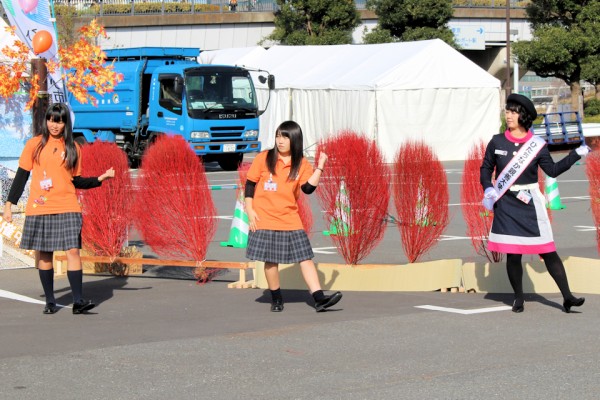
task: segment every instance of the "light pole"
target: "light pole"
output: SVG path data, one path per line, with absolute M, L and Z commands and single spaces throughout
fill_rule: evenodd
M 505 91 L 506 97 L 511 94 L 510 69 L 510 0 L 506 0 L 506 72 L 505 87 Z

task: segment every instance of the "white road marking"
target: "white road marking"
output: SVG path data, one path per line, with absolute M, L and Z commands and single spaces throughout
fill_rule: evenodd
M 575 227 L 577 231 L 584 232 L 592 231 L 596 231 L 596 227 L 592 226 L 573 226 Z
M 456 240 L 471 240 L 471 237 L 454 236 L 450 235 L 441 235 L 439 241 Z
M 313 252 L 315 253 L 322 254 L 335 254 L 337 253 L 337 248 L 335 247 L 322 247 L 320 248 L 313 248 Z M 335 249 L 336 251 L 328 251 L 331 249 Z
M 491 307 L 476 309 L 471 309 L 467 310 L 455 308 L 443 307 L 428 305 L 424 305 L 420 306 L 415 306 L 415 308 L 427 309 L 427 310 L 447 312 L 460 314 L 467 315 L 483 313 L 512 310 L 512 306 L 503 306 Z
M 8 299 L 20 301 L 28 303 L 38 304 L 45 305 L 45 301 L 43 301 L 35 299 L 15 293 L 3 290 L 0 289 L 0 297 L 8 298 Z M 67 306 L 57 304 L 57 306 L 61 307 L 72 308 Z

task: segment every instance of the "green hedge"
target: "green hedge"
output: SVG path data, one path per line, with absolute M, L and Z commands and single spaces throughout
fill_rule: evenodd
M 134 10 L 135 14 L 157 14 L 162 12 L 163 8 L 163 3 L 134 3 Z M 102 6 L 103 15 L 118 15 L 131 14 L 131 4 L 106 4 Z M 191 3 L 164 3 L 164 13 L 185 13 L 190 14 L 192 5 Z M 212 13 L 221 11 L 220 5 L 196 4 L 193 12 L 204 13 Z M 100 15 L 100 5 L 95 4 L 86 9 L 77 10 L 76 14 L 79 16 L 96 15 Z M 55 5 L 55 13 L 58 15 L 69 15 L 72 11 L 73 7 L 62 5 Z
M 453 0 L 451 4 L 455 7 L 493 7 L 497 8 L 502 7 L 506 7 L 506 0 Z M 511 7 L 516 8 L 525 8 L 530 2 L 530 0 L 515 1 L 517 2 L 510 1 Z
M 589 100 L 585 103 L 584 110 L 584 115 L 587 116 L 595 116 L 600 115 L 600 100 L 595 98 Z

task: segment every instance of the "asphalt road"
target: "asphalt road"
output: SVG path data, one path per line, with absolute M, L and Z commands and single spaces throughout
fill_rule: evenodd
M 268 294 L 256 289 L 228 289 L 226 285 L 237 277 L 227 272 L 201 287 L 180 268 L 158 268 L 139 277 L 85 276 L 84 294 L 99 304 L 89 315 L 73 315 L 68 307 L 51 316 L 41 314 L 43 295 L 35 269 L 0 270 L 0 399 L 255 399 L 272 398 L 303 399 L 449 399 L 516 398 L 539 399 L 598 399 L 600 367 L 597 340 L 600 329 L 600 295 L 586 295 L 586 304 L 574 314 L 562 313 L 560 294 L 528 294 L 524 314 L 508 312 L 511 294 L 475 294 L 428 292 L 393 293 L 347 292 L 333 311 L 315 314 L 308 292 L 284 290 L 285 311 L 270 314 Z M 561 256 L 598 257 L 583 165 L 578 165 L 558 179 L 561 199 L 567 208 L 554 213 L 555 238 Z M 444 237 L 422 261 L 450 258 L 479 260 L 466 236 L 458 199 L 462 162 L 447 163 L 452 220 Z M 219 246 L 228 236 L 235 200 L 235 190 L 214 191 L 214 198 L 221 220 L 207 257 L 213 260 L 244 261 L 244 250 Z M 390 223 L 384 239 L 364 263 L 406 263 L 396 226 Z M 317 250 L 333 246 L 328 238 L 321 233 L 326 224 L 318 217 L 318 203 L 314 197 L 315 225 L 311 243 Z M 208 165 L 211 185 L 233 184 L 238 176 Z M 66 278 L 58 278 L 55 287 L 58 302 L 70 307 L 71 295 Z M 343 262 L 339 254 L 316 253 L 316 262 Z M 446 311 L 433 311 L 420 307 L 427 305 L 443 307 Z M 472 314 L 457 314 L 449 309 L 470 310 Z

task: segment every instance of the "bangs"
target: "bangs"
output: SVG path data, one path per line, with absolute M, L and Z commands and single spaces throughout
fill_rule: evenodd
M 505 107 L 505 110 L 515 112 L 520 114 L 523 110 L 523 108 L 520 104 L 512 102 L 508 102 Z
M 279 134 L 281 136 L 285 137 L 289 139 L 290 138 L 290 134 L 289 131 L 283 129 L 279 129 L 276 135 Z
M 67 117 L 68 117 L 67 113 L 64 107 L 63 106 L 62 108 L 60 104 L 55 104 L 55 105 L 51 107 L 48 111 L 46 115 L 46 120 L 56 122 L 61 122 L 65 123 L 68 121 Z

